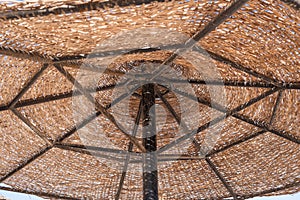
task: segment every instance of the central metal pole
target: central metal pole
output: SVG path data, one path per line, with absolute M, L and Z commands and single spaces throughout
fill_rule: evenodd
M 143 113 L 143 144 L 146 150 L 143 157 L 143 200 L 158 200 L 158 187 L 157 166 L 157 159 L 156 152 L 157 148 L 156 137 L 156 130 L 155 107 L 155 97 L 154 84 L 147 84 L 142 87 Z

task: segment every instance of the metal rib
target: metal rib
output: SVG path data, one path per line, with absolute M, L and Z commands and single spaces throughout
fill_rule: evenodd
M 70 91 L 53 95 L 49 95 L 43 96 L 36 98 L 32 98 L 18 101 L 15 105 L 14 107 L 17 108 L 43 103 L 59 100 L 72 97 L 72 96 L 83 95 L 77 90 L 72 90 L 74 91 Z M 247 87 L 270 88 L 275 87 L 273 85 L 264 83 L 256 82 L 244 82 L 246 83 L 241 82 L 225 81 L 223 83 L 218 81 L 214 82 L 208 82 L 197 80 L 189 80 L 185 81 L 179 80 L 170 80 L 173 82 L 191 83 L 192 84 L 207 85 L 218 86 L 216 85 L 225 86 Z M 124 85 L 124 83 L 122 83 L 115 85 L 115 84 L 98 87 L 96 89 L 90 88 L 85 89 L 90 92 L 97 91 L 102 91 L 111 89 Z M 0 106 L 0 111 L 8 110 L 10 108 L 7 106 Z M 287 86 L 284 88 L 289 89 L 296 89 L 294 85 L 290 85 L 292 86 Z M 137 94 L 133 94 L 137 97 L 140 98 Z M 168 93 L 168 91 L 165 92 Z M 161 94 L 164 95 L 166 94 Z
M 34 161 L 44 154 L 53 147 L 51 146 L 49 146 L 45 148 L 40 150 L 39 152 L 35 154 L 30 158 L 24 162 L 22 163 L 17 167 L 8 173 L 0 179 L 0 182 L 3 182 L 9 178 L 17 172 L 22 169 L 26 166 Z
M 145 152 L 145 149 L 139 142 L 136 138 L 132 136 L 128 133 L 125 130 L 121 125 L 121 124 L 117 122 L 115 118 L 95 99 L 94 98 L 90 93 L 86 91 L 84 87 L 69 73 L 60 66 L 56 65 L 54 65 L 70 82 L 74 84 L 77 89 L 90 101 L 95 104 L 96 108 L 108 119 L 114 124 L 116 128 L 117 128 L 131 141 L 143 152 Z
M 264 75 L 255 71 L 244 66 L 234 62 L 222 56 L 217 54 L 210 51 L 207 51 L 207 52 L 213 59 L 224 63 L 229 65 L 234 68 L 247 73 L 263 80 L 274 85 L 274 86 L 281 87 L 281 83 L 278 82 L 278 81 Z
M 227 112 L 225 112 L 225 116 L 221 116 L 216 118 L 209 122 L 199 127 L 198 129 L 188 133 L 185 135 L 179 138 L 159 149 L 158 152 L 160 153 L 178 144 L 187 139 L 192 137 L 196 134 L 208 128 L 213 125 L 218 123 L 221 121 L 222 121 L 230 116 L 234 116 L 234 114 L 250 106 L 264 98 L 272 94 L 278 90 L 279 89 L 274 88 L 250 100 L 250 101 L 243 104 Z M 219 111 L 223 112 L 227 109 L 222 109 Z M 208 102 L 210 106 L 210 104 L 208 101 L 207 104 Z
M 265 194 L 274 193 L 272 192 L 277 192 L 287 189 L 294 187 L 299 187 L 300 185 L 300 181 L 297 181 L 290 183 L 283 186 L 271 189 L 266 190 L 259 192 L 254 193 L 250 195 L 247 195 L 241 196 L 246 199 L 255 197 L 260 196 L 264 196 Z
M 206 157 L 210 157 L 221 152 L 226 151 L 226 150 L 236 146 L 249 140 L 254 138 L 267 132 L 268 131 L 262 130 L 264 131 L 260 131 L 255 133 L 251 135 L 234 142 L 220 149 L 213 151 L 206 155 Z
M 208 158 L 205 159 L 209 166 L 216 175 L 218 178 L 222 183 L 228 191 L 230 194 L 234 199 L 235 200 L 237 200 L 237 196 L 230 185 L 228 183 L 222 175 L 218 170 L 214 163 Z
M 56 146 L 59 146 L 71 148 L 82 149 L 91 151 L 104 152 L 102 153 L 118 154 L 127 155 L 128 153 L 128 151 L 117 149 L 107 148 L 94 146 L 86 145 L 77 144 L 67 143 L 57 143 Z
M 178 125 L 182 127 L 184 132 L 189 132 L 189 129 L 185 122 L 181 120 L 179 116 L 178 116 L 176 112 L 170 104 L 163 95 L 162 95 L 156 85 L 155 90 L 155 91 L 158 96 L 162 101 L 163 103 L 174 118 L 176 121 Z M 201 147 L 197 140 L 194 137 L 191 139 L 195 147 L 199 152 Z
M 100 115 L 103 114 L 99 111 L 93 114 L 92 114 L 79 123 L 77 124 L 72 128 L 65 134 L 61 137 L 57 139 L 56 143 L 60 143 L 61 142 L 66 138 L 73 134 L 74 133 L 78 130 L 85 126 L 96 118 Z M 106 110 L 110 109 L 110 108 L 118 103 L 130 95 L 136 90 L 135 89 L 128 91 L 128 92 L 121 95 L 110 103 L 110 104 L 105 107 Z
M 40 130 L 31 123 L 29 119 L 28 119 L 24 116 L 17 110 L 15 109 L 11 109 L 12 112 L 24 123 L 41 139 L 48 145 L 50 146 L 52 143 L 42 134 Z
M 124 159 L 116 157 L 115 155 L 109 155 L 109 153 L 101 151 L 94 151 L 83 148 L 78 148 L 70 146 L 69 146 L 62 144 L 57 144 L 53 146 L 62 149 L 79 153 L 84 154 L 91 156 L 96 156 L 94 157 L 102 158 L 114 161 L 121 162 L 124 160 Z M 119 153 L 118 155 L 120 155 Z
M 130 154 L 127 154 L 124 165 L 122 174 L 120 180 L 119 185 L 115 198 L 115 200 L 119 200 L 124 183 L 124 182 L 126 175 L 130 159 Z M 139 105 L 138 112 L 136 117 L 134 126 L 133 131 L 133 136 L 135 137 L 137 133 L 139 123 L 141 118 L 142 110 L 142 100 L 141 100 Z M 131 152 L 133 148 L 133 144 L 131 141 L 128 146 L 128 152 Z
M 276 98 L 272 113 L 269 123 L 271 126 L 275 118 L 278 107 L 280 103 L 281 97 L 282 99 L 282 94 L 283 90 L 280 90 L 278 93 L 277 98 Z
M 255 121 L 246 116 L 238 114 L 232 113 L 234 114 L 227 113 L 227 115 L 229 114 L 236 118 L 246 122 L 259 128 L 261 128 L 272 133 L 289 140 L 298 144 L 300 143 L 300 140 L 288 135 L 282 131 L 270 127 L 264 123 L 263 122 Z M 226 109 L 223 106 L 219 105 L 216 103 L 212 104 L 215 106 L 212 106 L 211 102 L 209 102 L 203 99 L 195 97 L 191 95 L 175 89 L 174 92 L 186 97 L 190 99 L 198 102 L 205 105 L 215 109 L 221 112 L 226 113 Z M 274 89 L 268 91 L 261 96 L 260 98 L 264 98 L 270 95 L 279 90 L 281 90 L 281 88 L 272 88 Z M 246 104 L 253 104 L 253 102 L 248 102 L 238 107 L 243 109 L 249 106 Z
M 81 56 L 80 55 L 76 56 L 65 56 L 52 59 L 50 56 L 44 56 L 37 53 L 30 53 L 23 50 L 20 50 L 9 47 L 0 46 L 0 54 L 21 58 L 24 58 L 45 63 L 50 63 L 48 64 L 55 63 L 61 65 L 69 65 L 69 63 L 74 63 L 78 59 L 83 59 L 87 57 L 87 55 Z M 237 69 L 259 78 L 269 82 L 273 83 L 279 87 L 290 89 L 300 89 L 300 84 L 297 82 L 285 83 L 281 83 L 277 80 L 272 79 L 262 74 L 253 71 L 241 65 L 210 51 L 207 51 L 213 59 L 227 64 Z M 113 53 L 120 54 L 119 51 L 124 52 L 130 51 L 126 54 L 136 53 L 136 51 L 147 52 L 151 52 L 160 50 L 164 50 L 184 47 L 184 45 L 177 44 L 175 45 L 168 45 L 160 47 L 154 48 L 135 50 L 118 50 L 117 52 L 113 51 L 103 52 L 94 54 L 94 57 L 101 57 L 109 55 Z M 252 87 L 269 87 L 272 86 L 265 83 L 263 83 L 257 82 L 259 83 L 246 83 L 247 86 Z M 233 86 L 243 86 L 243 83 L 239 83 L 229 82 L 224 81 L 224 85 Z M 214 84 L 223 84 L 217 82 Z M 198 51 L 200 51 L 196 48 L 193 48 Z M 200 53 L 204 53 L 201 50 Z M 206 83 L 209 84 L 211 83 Z
M 55 144 L 59 144 L 61 142 L 66 138 L 73 134 L 77 130 L 78 130 L 86 125 L 102 113 L 100 112 L 94 113 L 96 114 L 91 115 L 78 124 L 68 132 L 63 134 L 62 136 L 57 138 L 53 143 L 51 146 L 48 146 L 42 149 L 37 153 L 35 154 L 30 158 L 22 163 L 17 167 L 12 170 L 0 179 L 0 183 L 4 181 L 15 174 L 17 172 L 37 159 L 53 148 Z M 128 92 L 122 95 L 121 95 L 117 98 L 110 104 L 105 108 L 108 109 L 112 106 L 116 104 L 121 101 L 129 95 L 130 95 L 132 91 L 128 91 Z
M 41 68 L 30 80 L 11 102 L 8 107 L 10 108 L 14 108 L 15 105 L 19 100 L 29 89 L 42 74 L 47 68 L 48 66 L 48 64 L 44 64 Z
M 300 140 L 293 136 L 285 133 L 284 131 L 281 131 L 269 126 L 262 122 L 256 121 L 255 121 L 251 119 L 246 116 L 239 114 L 233 114 L 232 116 L 236 118 L 246 122 L 250 124 L 265 130 L 274 134 L 282 138 L 284 138 L 297 144 L 300 144 Z
M 167 69 L 165 66 L 171 64 L 177 57 L 179 55 L 186 51 L 187 49 L 191 48 L 198 42 L 207 35 L 214 30 L 221 24 L 237 11 L 240 8 L 246 3 L 250 0 L 238 0 L 233 3 L 226 9 L 222 12 L 215 18 L 211 21 L 201 30 L 197 32 L 189 39 L 184 43 L 184 47 L 178 49 L 170 56 L 165 60 L 164 61 L 155 73 L 152 78 L 153 79 L 160 75 L 163 72 Z
M 47 57 L 40 54 L 36 52 L 32 53 L 25 50 L 17 49 L 16 49 L 12 47 L 5 47 L 0 45 L 0 54 L 1 54 L 18 58 L 28 59 L 28 60 L 41 62 L 46 63 L 50 63 L 52 62 L 52 58 Z
M 231 81 L 213 80 L 207 81 L 203 80 L 189 79 L 186 80 L 182 79 L 171 79 L 163 78 L 166 80 L 171 83 L 180 83 L 184 84 L 188 83 L 198 85 L 202 85 L 223 86 L 242 87 L 249 87 L 268 88 L 272 88 L 275 86 L 272 84 L 261 82 L 254 82 L 256 81 L 250 82 Z

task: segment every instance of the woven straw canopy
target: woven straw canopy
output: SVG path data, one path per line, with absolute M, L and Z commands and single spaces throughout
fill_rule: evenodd
M 148 195 L 165 199 L 244 199 L 257 196 L 291 194 L 300 191 L 300 81 L 300 17 L 298 0 L 174 0 L 170 1 L 134 0 L 60 0 L 1 0 L 0 5 L 0 150 L 0 189 L 35 195 L 52 199 L 151 199 Z M 154 168 L 147 172 L 149 166 Z

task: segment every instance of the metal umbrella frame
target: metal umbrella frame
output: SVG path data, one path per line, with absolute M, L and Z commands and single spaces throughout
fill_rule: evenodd
M 276 114 L 282 104 L 282 99 L 288 99 L 289 91 L 298 91 L 300 87 L 299 82 L 295 81 L 286 82 L 267 75 L 258 70 L 254 70 L 213 51 L 206 49 L 211 58 L 218 62 L 228 65 L 232 68 L 257 78 L 257 81 L 250 81 L 246 82 L 225 80 L 221 82 L 213 81 L 208 83 L 202 80 L 189 79 L 188 83 L 196 85 L 222 85 L 230 87 L 241 87 L 262 88 L 266 90 L 259 95 L 231 109 L 220 107 L 213 107 L 226 116 L 214 119 L 199 126 L 196 133 L 187 134 L 180 138 L 176 139 L 163 147 L 157 150 L 155 137 L 147 137 L 149 129 L 145 128 L 142 146 L 134 136 L 126 135 L 129 140 L 128 149 L 123 151 L 112 149 L 62 142 L 99 116 L 104 115 L 114 123 L 115 119 L 107 111 L 131 93 L 126 93 L 105 106 L 97 105 L 97 112 L 90 115 L 55 138 L 47 137 L 40 128 L 21 108 L 70 98 L 74 95 L 82 95 L 92 98 L 76 80 L 67 68 L 75 69 L 82 65 L 82 59 L 86 58 L 88 54 L 72 55 L 49 55 L 36 51 L 19 48 L 7 44 L 0 46 L 0 53 L 9 57 L 26 60 L 25 66 L 38 63 L 42 66 L 34 71 L 29 80 L 25 81 L 22 88 L 9 102 L 0 107 L 1 112 L 12 112 L 15 120 L 20 120 L 30 128 L 45 145 L 37 147 L 38 151 L 31 152 L 29 156 L 15 164 L 9 171 L 1 174 L 0 182 L 7 183 L 14 183 L 14 177 L 19 173 L 43 157 L 53 149 L 60 149 L 78 153 L 90 155 L 90 150 L 101 153 L 113 153 L 125 155 L 124 171 L 120 176 L 119 183 L 114 197 L 106 196 L 100 198 L 121 198 L 129 162 L 128 152 L 132 152 L 133 146 L 138 147 L 141 152 L 150 151 L 160 151 L 165 148 L 171 148 L 181 140 L 194 137 L 198 132 L 203 132 L 212 125 L 229 118 L 240 120 L 259 129 L 255 132 L 228 142 L 219 149 L 215 149 L 203 157 L 192 155 L 167 156 L 157 159 L 150 154 L 139 161 L 144 164 L 143 186 L 144 190 L 144 199 L 158 199 L 157 172 L 155 170 L 150 172 L 146 170 L 147 163 L 156 165 L 156 162 L 173 161 L 204 161 L 226 190 L 222 195 L 199 197 L 197 198 L 218 199 L 228 198 L 243 199 L 258 196 L 291 193 L 299 191 L 299 181 L 297 177 L 299 158 L 299 131 L 292 133 L 272 125 L 276 119 Z M 264 136 L 275 142 L 270 134 L 277 138 L 280 147 L 284 148 L 291 147 L 287 151 L 293 159 L 290 164 L 296 168 L 287 169 L 290 181 L 286 181 L 279 186 L 269 187 L 263 190 L 246 192 L 242 190 L 238 192 L 230 175 L 222 171 L 221 159 L 214 157 L 240 145 L 247 144 L 256 139 Z M 116 6 L 125 7 L 133 4 L 138 5 L 145 5 L 153 3 L 152 1 L 97 1 L 93 2 L 73 4 L 66 7 L 60 7 L 51 2 L 50 7 L 17 11 L 12 7 L 9 12 L 4 9 L 0 15 L 4 24 L 9 21 L 36 18 L 44 16 L 61 15 L 72 13 L 112 8 Z M 169 64 L 174 62 L 177 58 L 178 51 L 182 49 L 191 48 L 198 42 L 202 40 L 247 3 L 248 1 L 241 0 L 233 2 L 202 28 L 194 33 L 189 40 L 182 44 L 172 45 L 134 51 L 130 53 L 154 53 L 166 49 L 175 49 L 174 53 L 168 55 L 161 64 Z M 76 89 L 63 93 L 43 95 L 36 98 L 22 98 L 51 66 L 62 74 L 70 82 L 75 85 Z M 143 86 L 142 95 L 135 93 L 136 97 L 142 99 L 136 118 L 137 123 L 143 115 L 143 125 L 146 127 L 154 121 L 149 119 L 149 109 L 154 103 L 156 95 L 160 99 L 177 122 L 179 121 L 178 115 L 164 96 L 153 84 Z M 270 117 L 267 123 L 240 113 L 258 102 L 267 98 L 277 93 Z M 14 188 L 0 186 L 0 189 L 53 198 L 65 199 L 98 198 L 96 194 L 92 195 L 87 194 L 83 195 L 58 194 L 54 192 L 44 192 L 22 186 L 16 183 Z M 198 96 L 194 97 L 183 91 L 173 90 L 172 92 L 193 100 L 205 106 L 212 107 L 211 102 Z M 115 84 L 101 85 L 95 90 L 99 92 L 106 91 L 119 86 Z M 118 53 L 118 51 L 108 51 L 94 56 L 101 57 Z M 298 14 L 299 5 L 291 0 L 292 9 Z M 107 71 L 108 74 L 119 73 L 116 71 Z M 155 3 L 165 3 L 165 1 L 155 1 Z M 86 66 L 86 69 L 91 70 L 92 66 Z M 297 67 L 297 56 L 294 62 Z M 6 29 L 8 25 L 2 25 Z M 4 159 L 8 156 L 4 154 Z M 118 129 L 118 124 L 115 124 Z

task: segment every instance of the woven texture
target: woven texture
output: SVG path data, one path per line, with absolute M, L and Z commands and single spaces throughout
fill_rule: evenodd
M 135 88 L 129 82 L 148 74 L 149 70 L 159 70 L 163 64 L 169 67 L 156 81 L 166 80 L 170 85 L 155 84 L 155 110 L 156 116 L 158 192 L 159 199 L 244 199 L 260 196 L 269 196 L 300 193 L 300 116 L 300 19 L 299 6 L 296 1 L 264 0 L 237 1 L 229 0 L 204 1 L 192 0 L 153 1 L 147 0 L 106 1 L 100 0 L 55 1 L 51 0 L 5 0 L 0 3 L 0 182 L 9 186 L 0 189 L 36 195 L 48 199 L 143 199 L 143 116 L 141 110 L 143 96 L 141 87 Z

